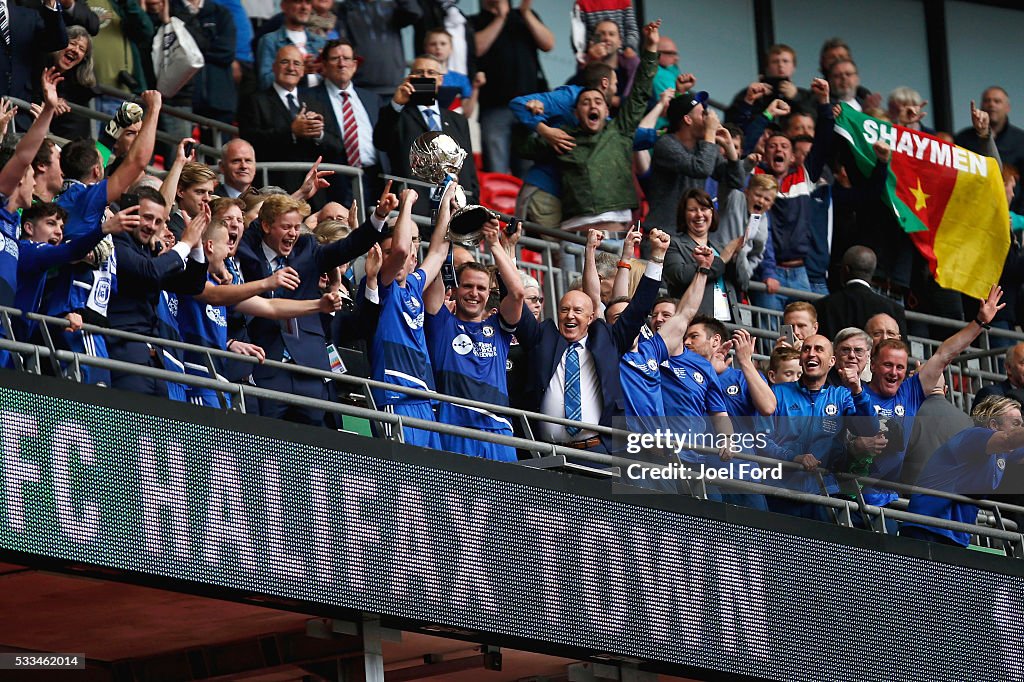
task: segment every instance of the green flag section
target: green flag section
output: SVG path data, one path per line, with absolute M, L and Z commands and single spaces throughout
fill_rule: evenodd
M 859 170 L 869 176 L 877 161 L 872 145 L 883 140 L 893 151 L 886 184 L 887 199 L 901 225 L 926 259 L 938 284 L 976 298 L 986 298 L 991 287 L 998 282 L 1009 247 L 1009 212 L 1000 170 L 996 159 L 980 155 L 932 136 L 865 115 L 844 104 L 835 122 L 836 133 L 848 141 Z

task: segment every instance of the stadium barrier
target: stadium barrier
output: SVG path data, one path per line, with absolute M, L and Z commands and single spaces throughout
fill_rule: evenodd
M 560 469 L 602 477 L 621 476 L 623 469 L 635 465 L 652 469 L 659 465 L 614 454 L 597 453 L 533 440 L 530 420 L 579 426 L 613 438 L 629 438 L 629 431 L 575 422 L 567 419 L 435 393 L 269 360 L 264 363 L 281 371 L 293 372 L 356 387 L 365 398 L 366 407 L 313 399 L 212 378 L 190 375 L 57 349 L 53 343 L 50 328 L 61 330 L 68 326 L 67 320 L 30 313 L 28 317 L 43 324 L 43 346 L 14 340 L 10 317 L 23 315 L 19 310 L 0 307 L 0 318 L 8 338 L 0 339 L 0 348 L 14 354 L 16 369 L 32 374 L 44 374 L 46 361 L 57 376 L 81 382 L 81 365 L 94 366 L 213 390 L 233 397 L 233 411 L 244 412 L 244 398 L 269 399 L 390 425 L 391 439 L 404 443 L 403 428 L 410 427 L 505 445 L 531 452 L 534 459 L 519 463 L 526 466 Z M 807 493 L 749 481 L 721 480 L 715 484 L 734 492 L 778 495 L 796 502 L 809 502 L 829 508 L 838 525 L 852 526 L 852 514 L 858 510 L 877 520 L 870 529 L 885 534 L 885 517 L 903 521 L 913 521 L 960 532 L 966 532 L 1002 547 L 1009 556 L 1024 558 L 1024 538 L 1004 517 L 1009 513 L 1024 513 L 1024 508 L 1001 502 L 975 499 L 946 492 L 835 472 L 837 478 L 869 485 L 876 483 L 905 492 L 920 492 L 974 505 L 989 512 L 982 521 L 995 526 L 962 523 L 864 504 L 862 495 L 858 500 L 827 496 L 823 476 L 829 472 L 821 468 L 817 477 L 823 494 Z M 487 410 L 521 422 L 526 438 L 499 435 L 439 422 L 421 420 L 376 410 L 370 389 L 383 387 L 409 395 Z M 148 343 L 155 347 L 188 350 L 205 356 L 211 368 L 214 356 L 257 364 L 258 359 L 216 349 L 84 324 L 84 329 L 92 333 Z M 735 456 L 742 460 L 800 471 L 801 465 L 739 451 Z M 703 482 L 689 487 L 694 497 L 707 497 Z M 717 455 L 719 450 L 695 446 L 686 448 L 705 455 Z M 621 467 L 610 471 L 577 464 L 581 461 L 599 467 Z M 651 491 L 630 487 L 635 494 Z
M 197 114 L 192 111 L 171 106 L 164 103 L 161 108 L 161 112 L 175 118 L 187 121 L 203 129 L 209 130 L 212 136 L 213 147 L 216 151 L 219 159 L 219 150 L 225 141 L 238 136 L 238 127 Z M 141 99 L 133 94 L 103 85 L 98 85 L 93 89 L 102 95 L 142 104 Z
M 1002 381 L 1006 376 L 999 371 L 999 362 L 1006 351 L 1005 347 L 993 347 L 992 340 L 997 338 L 1016 344 L 1024 341 L 1024 333 L 996 328 L 983 329 L 973 346 L 952 361 L 946 372 L 948 391 L 947 400 L 965 411 L 969 411 L 976 393 L 984 384 Z M 754 335 L 763 339 L 760 349 L 763 354 L 769 354 L 778 334 L 767 330 L 778 330 L 782 322 L 783 312 L 742 303 L 735 305 L 734 318 L 760 331 Z M 905 314 L 908 323 L 915 322 L 949 329 L 951 334 L 963 328 L 966 322 L 907 310 Z M 911 358 L 928 359 L 937 349 L 943 341 L 912 335 L 905 340 L 911 348 Z M 812 302 L 824 296 L 815 293 L 781 287 L 777 294 L 792 299 Z M 766 292 L 767 288 L 762 282 L 751 281 L 750 291 Z
M 378 617 L 383 627 L 608 664 L 623 679 L 648 679 L 637 669 L 697 679 L 904 680 L 1014 679 L 1020 664 L 1022 561 L 907 539 L 863 532 L 674 495 L 626 497 L 615 481 L 565 476 L 376 440 L 14 372 L 0 372 L 5 505 L 0 506 L 0 559 L 20 566 L 259 605 L 329 619 L 320 630 L 355 633 L 346 622 Z M 222 660 L 215 671 L 227 678 L 235 671 Z
M 99 121 L 102 125 L 114 117 L 87 107 L 68 102 L 71 112 L 93 120 Z M 207 157 L 214 159 L 220 159 L 220 147 L 215 148 L 201 143 L 196 146 L 197 159 L 203 160 Z M 159 129 L 156 133 L 157 140 L 175 147 L 181 140 Z M 30 103 L 15 97 L 5 97 L 11 102 L 25 111 L 29 111 Z

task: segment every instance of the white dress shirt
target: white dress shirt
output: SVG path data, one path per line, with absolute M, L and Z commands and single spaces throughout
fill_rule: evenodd
M 863 108 L 855 96 L 848 99 L 842 101 L 858 112 L 862 112 Z
M 331 81 L 325 81 L 325 88 L 339 127 L 339 133 L 344 144 L 344 119 L 342 105 L 342 91 L 349 93 L 349 100 L 351 104 L 357 127 L 358 135 L 360 163 L 363 167 L 376 165 L 377 161 L 376 153 L 373 141 L 373 127 L 367 112 L 351 83 L 343 90 Z M 350 159 L 348 163 L 352 164 L 354 160 Z
M 273 88 L 284 105 L 286 109 L 290 111 L 287 96 L 289 95 L 293 95 L 296 103 L 301 111 L 302 102 L 299 96 L 298 87 L 290 91 L 286 90 L 275 81 L 272 85 Z
M 591 424 L 599 424 L 603 404 L 599 377 L 593 356 L 586 347 L 587 336 L 576 342 L 582 345 L 577 348 L 580 364 L 580 373 L 582 421 Z M 539 412 L 552 416 L 565 417 L 565 372 L 566 356 L 571 348 L 571 343 L 561 357 L 549 384 Z M 564 426 L 543 421 L 538 428 L 540 439 L 561 443 L 585 440 L 598 435 L 593 431 L 584 429 L 575 435 L 570 435 Z

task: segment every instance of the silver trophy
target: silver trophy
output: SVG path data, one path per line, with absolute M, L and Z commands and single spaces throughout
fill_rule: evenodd
M 410 148 L 410 168 L 413 175 L 419 179 L 434 185 L 429 195 L 435 216 L 441 200 L 450 183 L 456 182 L 467 154 L 452 137 L 438 131 L 432 131 L 421 134 Z M 476 246 L 482 238 L 481 227 L 497 215 L 483 206 L 467 205 L 466 195 L 460 186 L 455 191 L 455 211 L 449 223 L 447 238 L 450 242 L 468 247 Z

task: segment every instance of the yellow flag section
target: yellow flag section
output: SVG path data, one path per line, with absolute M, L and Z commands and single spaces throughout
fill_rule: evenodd
M 936 137 L 864 115 L 844 104 L 835 124 L 837 133 L 849 143 L 855 161 L 862 174 L 869 175 L 877 162 L 872 145 L 882 140 L 893 150 L 886 181 L 887 199 L 901 225 L 929 263 L 933 276 L 941 286 L 978 298 L 986 297 L 992 285 L 998 282 L 1009 246 L 1009 214 L 1000 171 L 996 160 L 948 143 Z
M 987 176 L 983 177 L 968 173 L 958 173 L 954 188 L 941 221 L 935 230 L 932 242 L 932 258 L 925 249 L 928 240 L 911 235 L 914 242 L 929 261 L 936 281 L 940 286 L 959 291 L 975 298 L 985 299 L 991 287 L 999 281 L 1010 243 L 1009 216 L 1005 190 L 997 160 L 985 156 L 988 166 Z

